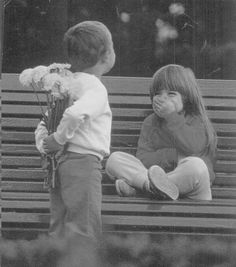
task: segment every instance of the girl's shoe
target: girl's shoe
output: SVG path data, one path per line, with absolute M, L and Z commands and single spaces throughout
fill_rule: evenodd
M 134 188 L 127 184 L 124 180 L 120 179 L 117 179 L 115 182 L 116 190 L 119 196 L 127 197 L 136 196 L 137 193 L 135 188 Z
M 155 196 L 160 199 L 169 199 L 174 200 L 178 199 L 179 195 L 179 191 L 176 185 L 170 181 L 169 180 L 166 173 L 165 172 L 162 168 L 156 165 L 153 166 L 148 169 L 148 176 L 150 184 L 149 186 L 150 188 L 151 193 Z

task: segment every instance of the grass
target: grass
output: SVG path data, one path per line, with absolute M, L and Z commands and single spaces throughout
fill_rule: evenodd
M 159 267 L 188 267 L 192 266 L 197 267 L 232 267 L 236 266 L 236 242 L 212 237 L 192 238 L 187 236 L 175 237 L 161 236 L 163 237 L 153 239 L 152 235 L 129 235 L 124 236 L 118 235 L 105 235 L 96 246 L 94 243 L 84 238 L 80 237 L 65 240 L 57 239 L 52 239 L 45 235 L 40 236 L 34 240 L 12 240 L 0 239 L 0 253 L 2 260 L 2 267 Z

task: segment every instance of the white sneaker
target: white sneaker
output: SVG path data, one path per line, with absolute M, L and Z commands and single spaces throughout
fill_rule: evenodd
M 132 187 L 123 180 L 121 179 L 117 179 L 115 182 L 116 190 L 119 196 L 128 197 L 132 196 L 136 196 L 137 193 L 135 188 Z
M 148 169 L 148 176 L 150 183 L 150 190 L 153 195 L 159 197 L 157 198 L 165 199 L 169 199 L 174 200 L 178 199 L 179 195 L 179 191 L 176 185 L 170 181 L 169 180 L 166 173 L 165 172 L 162 168 L 156 165 L 153 166 Z

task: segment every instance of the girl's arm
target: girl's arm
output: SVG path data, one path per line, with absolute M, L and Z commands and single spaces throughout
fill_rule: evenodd
M 167 148 L 155 149 L 155 148 L 152 141 L 150 137 L 150 134 L 152 130 L 152 126 L 151 126 L 149 121 L 145 120 L 142 127 L 138 143 L 138 146 L 136 155 L 142 162 L 147 169 L 153 165 L 158 165 L 165 169 L 166 170 L 171 170 L 176 166 L 177 162 L 177 158 L 178 158 L 176 149 L 174 148 Z
M 196 155 L 200 154 L 205 150 L 207 143 L 207 137 L 204 123 L 199 116 L 195 116 L 191 117 L 189 116 L 185 117 L 184 114 L 179 114 L 175 112 L 165 117 L 166 122 L 163 126 L 163 130 L 172 137 L 174 141 L 174 145 L 178 151 L 181 151 L 185 156 Z

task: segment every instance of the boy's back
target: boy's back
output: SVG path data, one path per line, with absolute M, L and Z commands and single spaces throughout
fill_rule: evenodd
M 107 92 L 105 87 L 97 77 L 93 75 L 80 72 L 82 73 L 76 73 L 71 80 L 71 87 L 73 87 L 73 98 L 74 102 L 72 106 L 65 111 L 62 119 L 57 131 L 54 135 L 54 137 L 58 143 L 63 144 L 68 143 L 68 151 L 83 154 L 91 154 L 96 156 L 101 159 L 110 153 L 110 139 L 112 115 L 109 105 Z M 79 125 L 79 127 L 75 127 L 73 126 Z

